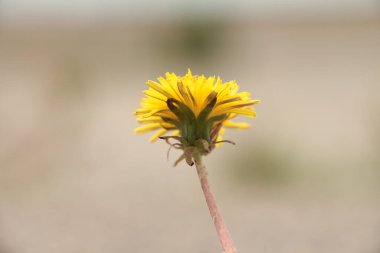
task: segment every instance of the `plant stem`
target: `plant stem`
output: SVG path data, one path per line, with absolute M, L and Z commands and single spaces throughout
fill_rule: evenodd
M 218 208 L 215 197 L 210 188 L 209 183 L 207 177 L 206 168 L 202 162 L 202 157 L 198 152 L 194 152 L 193 156 L 194 158 L 197 171 L 201 186 L 208 206 L 218 236 L 224 253 L 237 253 L 227 228 L 224 222 L 221 214 Z

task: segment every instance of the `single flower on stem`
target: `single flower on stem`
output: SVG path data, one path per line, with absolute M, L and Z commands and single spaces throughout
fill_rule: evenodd
M 189 166 L 195 165 L 202 188 L 224 253 L 235 253 L 236 251 L 218 208 L 213 194 L 208 183 L 206 169 L 202 161 L 202 156 L 208 155 L 217 146 L 224 142 L 235 143 L 221 138 L 224 128 L 248 128 L 250 124 L 233 122 L 232 119 L 239 115 L 255 118 L 256 114 L 252 106 L 260 102 L 259 100 L 251 100 L 249 92 L 239 92 L 239 87 L 235 81 L 224 82 L 219 78 L 193 75 L 189 69 L 187 74 L 183 76 L 167 73 L 165 78 L 159 77 L 157 82 L 149 80 L 146 84 L 150 87 L 144 91 L 145 96 L 141 102 L 141 109 L 136 110 L 137 121 L 143 125 L 135 130 L 137 134 L 158 130 L 150 139 L 151 142 L 161 139 L 165 140 L 170 146 L 184 151 L 175 164 L 176 165 L 184 159 Z M 173 132 L 172 134 L 163 136 L 168 132 Z

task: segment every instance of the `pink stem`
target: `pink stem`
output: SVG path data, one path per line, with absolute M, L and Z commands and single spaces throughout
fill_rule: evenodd
M 202 164 L 200 155 L 195 157 L 194 156 L 198 175 L 203 192 L 210 212 L 211 216 L 213 220 L 216 231 L 223 249 L 223 253 L 237 253 L 230 236 L 227 228 L 224 222 L 221 214 L 218 208 L 215 197 L 210 188 L 209 183 L 207 178 L 206 169 L 204 165 Z

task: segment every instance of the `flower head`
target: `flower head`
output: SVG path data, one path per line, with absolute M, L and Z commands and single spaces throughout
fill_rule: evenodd
M 192 152 L 198 152 L 203 155 L 210 153 L 218 143 L 222 142 L 220 134 L 224 131 L 224 127 L 229 128 L 248 128 L 250 124 L 233 122 L 230 120 L 240 114 L 245 116 L 254 118 L 257 115 L 251 106 L 260 102 L 259 100 L 251 100 L 249 92 L 238 92 L 239 87 L 235 81 L 230 81 L 225 83 L 219 78 L 193 75 L 189 69 L 185 76 L 178 76 L 173 73 L 166 73 L 166 78 L 159 77 L 157 82 L 149 80 L 146 84 L 150 87 L 144 91 L 145 96 L 142 100 L 141 104 L 142 108 L 135 111 L 134 114 L 138 117 L 137 121 L 143 125 L 134 130 L 137 133 L 143 133 L 155 130 L 158 130 L 149 140 L 153 142 L 159 138 L 164 139 L 172 146 L 184 150 L 184 154 L 180 158 L 180 160 L 185 159 L 192 166 Z M 175 132 L 170 136 L 161 136 L 168 132 L 174 130 Z M 171 144 L 168 139 L 175 139 L 180 143 Z

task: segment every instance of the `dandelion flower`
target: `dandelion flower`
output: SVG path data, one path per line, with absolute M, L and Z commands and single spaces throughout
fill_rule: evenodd
M 141 102 L 141 109 L 136 110 L 134 114 L 137 116 L 137 121 L 143 125 L 134 130 L 136 134 L 144 133 L 156 130 L 156 132 L 150 139 L 151 143 L 155 141 L 159 138 L 167 140 L 172 138 L 179 141 L 179 145 L 173 147 L 181 148 L 185 151 L 196 147 L 203 155 L 207 154 L 213 150 L 216 144 L 223 142 L 220 134 L 224 132 L 224 128 L 248 128 L 250 124 L 244 123 L 237 123 L 230 120 L 238 115 L 242 115 L 253 118 L 257 116 L 252 106 L 260 102 L 259 100 L 251 100 L 249 92 L 239 92 L 239 87 L 235 81 L 230 81 L 225 83 L 219 78 L 193 75 L 189 69 L 185 76 L 178 76 L 173 73 L 166 73 L 165 78 L 159 77 L 157 82 L 150 80 L 147 83 L 149 89 L 144 91 L 145 96 Z M 167 136 L 162 136 L 169 131 L 174 131 L 173 135 Z M 185 153 L 182 158 L 187 158 Z M 190 162 L 191 158 L 187 157 Z

